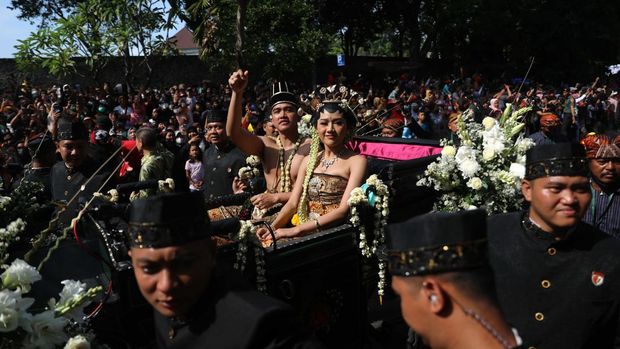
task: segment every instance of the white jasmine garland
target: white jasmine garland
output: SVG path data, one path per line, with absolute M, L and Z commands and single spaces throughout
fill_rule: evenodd
M 250 221 L 246 220 L 239 221 L 241 225 L 238 237 L 238 245 L 233 266 L 236 269 L 240 271 L 244 271 L 247 263 L 247 255 L 249 251 L 249 244 L 253 245 L 254 258 L 256 269 L 256 286 L 258 291 L 264 293 L 267 291 L 266 284 L 266 273 L 264 252 L 261 245 L 256 236 L 257 227 Z
M 361 253 L 365 258 L 369 258 L 377 254 L 380 248 L 385 242 L 385 235 L 384 228 L 387 224 L 387 219 L 389 215 L 389 189 L 376 175 L 372 175 L 365 181 L 368 188 L 373 189 L 374 200 L 373 231 L 374 239 L 369 243 L 365 225 L 361 221 L 359 214 L 359 207 L 370 205 L 371 201 L 366 194 L 366 191 L 359 187 L 353 189 L 347 202 L 349 206 L 351 215 L 350 221 L 358 230 L 359 248 Z M 378 283 L 378 294 L 381 302 L 384 294 L 385 282 L 385 263 L 379 260 Z
M 253 224 L 249 221 L 240 221 L 240 229 L 238 235 L 238 247 L 236 253 L 236 258 L 233 267 L 240 271 L 244 271 L 247 260 L 246 256 L 248 248 L 248 238 L 252 235 L 254 228 Z
M 254 247 L 254 253 L 256 268 L 256 284 L 258 292 L 266 293 L 267 291 L 266 283 L 267 283 L 266 275 L 265 262 L 264 252 L 261 246 L 257 244 Z
M 385 284 L 385 277 L 386 263 L 382 261 L 381 260 L 378 264 L 379 270 L 378 274 L 379 276 L 379 280 L 377 284 L 379 297 L 381 298 L 384 296 Z

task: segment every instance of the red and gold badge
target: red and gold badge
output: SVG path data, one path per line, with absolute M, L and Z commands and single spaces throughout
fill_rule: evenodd
M 604 275 L 602 272 L 594 271 L 593 271 L 591 276 L 591 280 L 594 285 L 596 286 L 600 286 L 603 284 L 604 280 Z

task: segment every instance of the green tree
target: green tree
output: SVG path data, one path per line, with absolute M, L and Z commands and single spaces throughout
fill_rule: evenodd
M 334 0 L 318 0 L 314 5 L 318 8 L 319 20 L 322 30 L 327 34 L 338 40 L 342 52 L 347 57 L 357 56 L 361 50 L 371 51 L 371 43 L 376 39 L 382 36 L 385 27 L 385 23 L 380 12 L 380 2 L 376 0 L 342 0 L 338 1 Z
M 235 69 L 234 62 L 253 71 L 261 71 L 264 78 L 285 78 L 300 72 L 308 71 L 318 57 L 323 56 L 327 51 L 330 38 L 321 28 L 317 16 L 317 9 L 305 0 L 292 0 L 283 5 L 281 1 L 269 0 L 246 2 L 247 7 L 244 21 L 239 1 L 231 0 L 189 0 L 180 5 L 195 36 L 195 41 L 201 46 L 201 57 L 212 64 L 218 71 Z M 239 25 L 239 18 L 246 24 Z
M 45 27 L 58 19 L 64 19 L 70 11 L 78 5 L 83 0 L 11 0 L 11 4 L 7 7 L 18 12 L 17 18 L 21 20 L 26 20 L 36 24 L 40 27 Z
M 59 78 L 65 77 L 76 72 L 76 63 L 73 57 L 80 56 L 86 57 L 88 65 L 95 80 L 99 77 L 100 72 L 107 63 L 105 57 L 109 56 L 106 50 L 109 46 L 104 35 L 102 25 L 96 18 L 99 13 L 90 3 L 86 2 L 77 5 L 71 14 L 54 17 L 53 23 L 46 23 L 24 40 L 18 40 L 17 51 L 15 57 L 18 68 L 23 71 L 28 71 L 42 69 Z
M 93 80 L 98 81 L 102 70 L 109 62 L 112 57 L 122 57 L 126 83 L 130 86 L 134 80 L 133 73 L 135 65 L 140 64 L 147 68 L 147 84 L 152 72 L 150 61 L 152 56 L 171 52 L 166 39 L 161 35 L 154 36 L 154 33 L 173 28 L 174 19 L 169 16 L 164 0 L 84 0 L 77 3 L 71 8 L 67 8 L 51 14 L 48 10 L 44 15 L 39 15 L 40 27 L 26 39 L 18 41 L 16 59 L 18 67 L 23 70 L 43 69 L 60 78 L 77 73 L 75 57 L 83 57 L 89 69 Z M 38 18 L 36 13 L 22 11 L 23 18 Z M 142 57 L 138 61 L 131 59 L 132 55 Z

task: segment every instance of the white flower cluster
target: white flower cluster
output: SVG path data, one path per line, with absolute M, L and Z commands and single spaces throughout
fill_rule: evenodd
M 58 302 L 53 298 L 48 301 L 48 308 L 41 312 L 34 314 L 27 311 L 36 299 L 23 297 L 31 288 L 32 283 L 41 280 L 41 276 L 37 270 L 21 259 L 16 259 L 8 266 L 4 266 L 5 270 L 0 276 L 0 333 L 20 333 L 24 335 L 20 338 L 22 348 L 53 348 L 66 342 L 69 338 L 66 332 L 66 327 L 71 319 L 82 322 L 83 316 L 83 308 L 89 302 L 102 290 L 101 286 L 93 288 L 87 290 L 84 283 L 72 280 L 65 280 L 61 283 L 65 285 L 59 296 Z M 68 342 L 65 347 L 72 348 L 89 348 L 88 340 L 76 338 Z
M 81 335 L 78 335 L 71 338 L 67 342 L 64 347 L 64 349 L 90 349 L 91 347 L 90 343 L 87 338 Z
M 113 203 L 117 203 L 119 201 L 120 197 L 120 196 L 119 192 L 115 189 L 110 189 L 107 193 L 107 195 L 102 193 L 98 192 L 93 193 L 93 196 L 102 198 Z
M 8 257 L 8 247 L 12 242 L 20 240 L 20 234 L 25 230 L 26 224 L 21 218 L 17 218 L 17 219 L 8 224 L 6 228 L 0 228 L 0 264 L 4 263 L 4 262 Z
M 359 247 L 360 251 L 364 257 L 369 258 L 376 254 L 380 248 L 385 242 L 385 233 L 384 229 L 387 224 L 387 219 L 389 215 L 389 188 L 379 179 L 377 175 L 373 174 L 368 178 L 363 186 L 353 189 L 348 200 L 351 215 L 350 220 L 353 226 L 357 227 L 359 232 Z M 374 238 L 369 244 L 366 228 L 360 217 L 360 207 L 369 207 L 374 210 L 373 223 L 373 234 Z M 378 294 L 381 300 L 384 294 L 385 282 L 385 264 L 379 260 L 379 269 L 378 274 L 379 278 L 378 285 Z
M 21 259 L 15 259 L 7 269 L 0 275 L 0 279 L 2 282 L 2 287 L 8 289 L 13 289 L 20 288 L 23 293 L 30 292 L 31 284 L 37 281 L 41 280 L 41 276 L 36 269 Z
M 258 168 L 260 164 L 260 159 L 256 156 L 253 155 L 246 158 L 246 162 L 247 166 L 240 168 L 238 172 L 238 177 L 242 180 L 248 180 L 260 176 L 260 172 Z
M 310 125 L 311 115 L 307 114 L 303 115 L 300 120 L 297 125 L 298 125 L 298 131 L 300 138 L 304 138 L 311 137 L 313 131 L 313 127 Z
M 1 196 L 0 197 L 0 211 L 2 211 L 6 210 L 6 209 L 11 202 L 12 201 L 11 197 Z
M 238 176 L 241 180 L 245 180 L 254 178 L 259 176 L 260 175 L 260 171 L 256 168 L 250 167 L 251 166 L 246 166 L 239 169 Z
M 7 226 L 0 229 L 0 287 L 0 347 L 5 347 L 4 338 L 10 338 L 9 346 L 25 348 L 56 348 L 66 342 L 69 338 L 68 334 L 71 315 L 75 309 L 82 309 L 83 305 L 89 302 L 102 290 L 101 286 L 86 290 L 84 284 L 77 281 L 67 280 L 63 281 L 64 287 L 60 295 L 60 300 L 57 306 L 55 298 L 48 301 L 49 307 L 35 312 L 27 310 L 36 302 L 34 298 L 24 297 L 31 289 L 31 285 L 42 278 L 37 269 L 21 259 L 15 259 L 6 265 L 8 257 L 8 250 L 11 244 L 20 240 L 20 236 L 26 229 L 25 220 L 30 219 L 32 214 L 42 207 L 37 201 L 36 194 L 44 189 L 42 185 L 29 182 L 25 182 L 12 192 L 12 197 L 0 197 L 0 216 Z M 76 341 L 84 343 L 75 339 L 70 346 L 68 342 L 66 348 L 90 348 L 84 345 L 76 346 Z
M 246 162 L 249 166 L 254 167 L 258 167 L 261 163 L 261 162 L 259 157 L 255 155 L 252 155 L 246 158 Z
M 534 145 L 530 139 L 524 138 L 523 131 L 524 125 L 520 120 L 531 108 L 523 108 L 513 113 L 512 106 L 509 104 L 499 120 L 489 117 L 484 118 L 481 124 L 474 122 L 471 109 L 467 111 L 459 118 L 457 135 L 460 141 L 458 145 L 446 140 L 442 141 L 443 149 L 439 158 L 428 166 L 423 177 L 416 183 L 420 186 L 429 186 L 441 194 L 434 206 L 435 211 L 457 211 L 465 209 L 485 208 L 489 214 L 513 211 L 521 208 L 522 198 L 519 187 L 520 181 L 525 176 L 525 152 Z
M 81 304 L 80 306 L 82 296 L 87 292 L 86 284 L 82 282 L 73 280 L 65 280 L 61 282 L 64 286 L 59 295 L 60 297 L 57 303 L 53 298 L 48 303 L 49 307 L 58 311 L 64 311 L 64 309 L 68 309 L 65 316 L 73 320 L 78 323 L 84 323 L 83 309 L 88 304 Z
M 166 193 L 170 193 L 174 191 L 175 187 L 175 183 L 173 179 L 171 178 L 166 178 L 168 179 L 158 181 L 158 188 L 159 192 Z

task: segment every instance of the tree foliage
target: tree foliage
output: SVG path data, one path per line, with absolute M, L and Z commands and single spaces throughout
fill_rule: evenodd
M 178 15 L 193 30 L 203 58 L 217 71 L 230 70 L 240 65 L 250 68 L 260 67 L 265 76 L 285 76 L 311 68 L 316 59 L 327 53 L 343 53 L 349 56 L 374 55 L 398 57 L 422 63 L 430 60 L 443 63 L 448 72 L 466 66 L 473 70 L 494 68 L 521 72 L 527 67 L 532 57 L 536 57 L 535 73 L 557 80 L 567 76 L 578 79 L 600 72 L 604 66 L 619 63 L 620 56 L 620 2 L 603 0 L 582 1 L 572 0 L 525 0 L 521 1 L 465 0 L 293 0 L 286 1 L 263 0 L 11 0 L 11 7 L 18 10 L 19 18 L 38 23 L 41 30 L 21 45 L 19 57 L 24 66 L 39 65 L 59 75 L 72 70 L 71 55 L 93 56 L 97 59 L 106 53 L 127 57 L 129 53 L 151 55 L 164 47 L 148 41 L 148 32 L 169 26 Z
M 40 27 L 26 39 L 18 41 L 16 59 L 18 67 L 23 70 L 43 69 L 60 78 L 77 72 L 74 57 L 83 57 L 90 70 L 91 76 L 95 81 L 99 79 L 99 74 L 112 57 L 123 57 L 126 84 L 132 84 L 134 64 L 143 64 L 150 70 L 150 59 L 153 55 L 166 54 L 170 49 L 166 39 L 161 35 L 154 35 L 154 33 L 173 28 L 173 22 L 166 7 L 166 2 L 159 0 L 85 0 L 73 2 L 73 7 L 55 9 L 56 5 L 68 4 L 68 2 L 51 2 L 46 9 L 36 13 L 32 8 L 35 1 L 24 1 L 20 16 L 32 20 L 39 18 Z M 136 63 L 130 56 L 141 56 L 143 61 Z M 19 1 L 13 0 L 13 7 Z
M 265 77 L 282 78 L 310 68 L 317 58 L 327 53 L 330 35 L 322 30 L 317 19 L 317 10 L 307 0 L 289 0 L 285 7 L 281 1 L 273 0 L 265 0 L 249 2 L 246 17 L 244 46 L 240 49 L 235 47 L 236 41 L 236 16 L 239 2 L 234 0 L 199 0 L 184 2 L 185 14 L 197 40 L 202 49 L 201 55 L 206 60 L 211 62 L 220 69 L 234 69 L 236 60 L 234 54 L 240 50 L 244 58 L 244 65 L 251 70 L 259 67 Z

